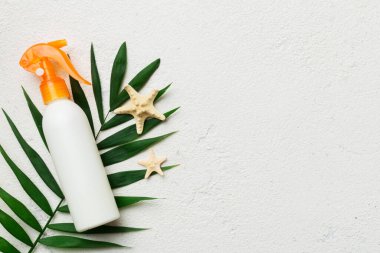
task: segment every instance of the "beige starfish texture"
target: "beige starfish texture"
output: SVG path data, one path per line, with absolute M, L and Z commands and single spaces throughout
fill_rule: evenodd
M 125 88 L 131 99 L 124 105 L 114 110 L 114 113 L 119 114 L 131 114 L 135 118 L 136 124 L 136 129 L 138 134 L 141 134 L 143 131 L 144 123 L 147 118 L 155 118 L 161 120 L 165 120 L 166 117 L 162 114 L 155 108 L 153 104 L 154 100 L 158 93 L 158 90 L 154 90 L 149 94 L 145 96 L 141 95 L 135 90 L 131 86 L 127 85 Z
M 161 169 L 161 164 L 166 161 L 166 157 L 157 157 L 155 154 L 153 149 L 150 149 L 150 154 L 148 158 L 149 159 L 144 161 L 140 161 L 137 163 L 145 167 L 146 167 L 147 170 L 145 175 L 145 179 L 147 179 L 151 174 L 151 173 L 155 172 L 162 176 L 164 175 L 163 171 Z

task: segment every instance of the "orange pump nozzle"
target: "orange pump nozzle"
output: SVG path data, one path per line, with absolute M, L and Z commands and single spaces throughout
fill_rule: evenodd
M 51 60 L 53 60 L 57 63 L 73 78 L 82 83 L 90 85 L 91 83 L 81 77 L 74 67 L 66 53 L 59 48 L 68 45 L 65 39 L 44 43 L 36 44 L 26 50 L 21 59 L 19 64 L 26 70 L 37 75 L 41 78 L 40 90 L 45 104 L 47 104 L 54 100 L 61 98 L 70 98 L 70 94 L 64 80 L 56 75 Z

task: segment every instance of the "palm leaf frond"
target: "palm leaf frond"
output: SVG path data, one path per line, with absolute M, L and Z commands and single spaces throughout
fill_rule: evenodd
M 82 88 L 78 81 L 73 78 L 70 76 L 69 78 L 74 102 L 84 111 L 89 122 L 93 134 L 95 134 L 94 126 L 91 112 L 89 104 Z
M 158 198 L 147 197 L 129 196 L 115 196 L 115 199 L 118 207 L 121 208 L 125 207 L 138 203 L 142 201 L 153 200 L 157 199 Z
M 108 175 L 108 179 L 110 183 L 112 189 L 123 187 L 134 183 L 143 179 L 144 179 L 145 174 L 147 170 L 133 170 L 129 171 L 124 171 L 111 174 Z M 166 171 L 174 168 L 180 165 L 172 165 L 170 166 L 165 166 L 161 168 L 164 171 Z M 153 174 L 157 173 L 153 172 Z
M 91 59 L 91 70 L 92 86 L 98 113 L 99 120 L 101 124 L 104 124 L 105 119 L 104 116 L 103 106 L 102 93 L 101 83 L 97 66 L 93 44 L 91 44 L 91 51 L 90 55 Z
M 109 242 L 101 241 L 90 240 L 82 238 L 71 236 L 49 236 L 51 237 L 46 237 L 39 240 L 39 244 L 40 243 L 47 246 L 59 248 L 99 248 L 120 247 L 126 247 L 121 245 Z
M 129 121 L 133 119 L 133 116 L 132 116 L 128 114 L 119 114 L 114 116 L 109 120 L 104 123 L 101 128 L 101 131 L 107 130 L 119 125 L 120 125 Z
M 18 251 L 15 247 L 2 237 L 0 235 L 0 252 L 7 253 L 20 253 L 20 251 Z
M 155 144 L 165 139 L 171 135 L 175 133 L 176 132 L 171 133 L 152 138 L 140 140 L 128 143 L 110 150 L 102 154 L 101 156 L 104 166 L 108 166 L 114 164 L 124 161 L 134 156 L 150 147 Z
M 46 141 L 42 127 L 42 121 L 43 117 L 42 115 L 37 108 L 24 88 L 22 86 L 24 96 L 27 102 L 27 104 L 32 116 L 38 131 L 41 137 L 46 148 L 48 149 L 47 143 Z
M 46 164 L 41 157 L 25 140 L 12 120 L 7 113 L 3 110 L 7 120 L 14 134 L 20 145 L 29 159 L 34 168 L 38 174 L 45 183 L 58 197 L 63 198 L 63 194 L 59 186 Z
M 127 127 L 123 129 L 108 137 L 99 143 L 98 144 L 98 149 L 100 150 L 117 146 L 127 143 L 128 143 L 137 139 L 143 135 L 147 133 L 152 129 L 158 125 L 164 122 L 176 111 L 180 108 L 178 107 L 176 108 L 171 110 L 165 113 L 164 114 L 166 118 L 166 120 L 164 121 L 159 120 L 154 118 L 149 119 L 144 123 L 144 127 L 143 132 L 139 135 L 136 131 L 136 126 L 135 124 Z
M 57 224 L 52 224 L 48 225 L 48 228 L 52 230 L 69 233 L 84 234 L 99 234 L 118 233 L 135 232 L 139 231 L 146 230 L 145 228 L 123 227 L 125 226 L 108 226 L 106 225 L 102 226 L 82 232 L 77 232 L 73 223 L 55 223 Z
M 110 91 L 110 105 L 109 103 L 110 108 L 113 108 L 118 97 L 121 87 L 125 74 L 127 66 L 127 49 L 125 41 L 120 47 L 114 61 L 111 74 Z
M 129 85 L 133 87 L 136 91 L 138 91 L 143 87 L 158 68 L 160 64 L 160 59 L 157 59 L 151 63 L 138 73 L 129 83 Z M 126 102 L 129 98 L 129 96 L 127 92 L 123 89 L 114 101 L 114 103 L 110 104 L 110 110 L 112 111 L 118 107 Z
M 4 189 L 0 187 L 0 197 L 15 214 L 23 221 L 31 227 L 40 232 L 42 231 L 42 229 L 39 223 L 35 217 L 31 212 L 24 204 L 4 190 Z
M 24 190 L 29 196 L 46 214 L 51 215 L 53 213 L 49 203 L 46 198 L 34 183 L 30 180 L 28 176 L 26 176 L 24 172 L 22 172 L 20 168 L 16 165 L 8 155 L 2 146 L 0 144 L 0 152 L 11 169 L 17 178 L 21 185 Z
M 147 197 L 143 197 L 125 196 L 115 196 L 115 200 L 117 204 L 118 208 L 122 208 L 139 202 L 149 200 L 153 200 L 158 198 Z M 65 213 L 69 213 L 69 207 L 66 205 L 59 207 L 58 210 L 60 212 Z
M 29 246 L 32 246 L 33 244 L 30 238 L 23 228 L 10 216 L 6 213 L 0 209 L 0 222 L 6 230 L 16 238 L 22 242 Z

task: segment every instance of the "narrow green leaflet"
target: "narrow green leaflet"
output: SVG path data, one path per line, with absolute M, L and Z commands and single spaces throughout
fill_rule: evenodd
M 11 159 L 5 151 L 1 145 L 0 146 L 0 152 L 9 166 L 11 168 L 21 185 L 24 190 L 30 197 L 46 214 L 51 215 L 53 213 L 49 203 L 46 198 L 37 187 L 20 169 Z
M 6 240 L 0 236 L 0 252 L 7 253 L 20 253 L 20 251 L 19 251 L 11 244 Z
M 95 133 L 94 131 L 94 127 L 93 123 L 92 116 L 89 104 L 82 88 L 78 81 L 73 78 L 70 75 L 70 82 L 73 98 L 74 102 L 83 110 L 87 117 L 93 133 Z
M 39 240 L 39 244 L 40 243 L 47 246 L 59 248 L 99 248 L 120 247 L 126 247 L 121 245 L 109 242 L 90 240 L 82 238 L 70 236 L 49 236 L 51 237 L 46 237 Z
M 48 149 L 47 143 L 43 132 L 42 123 L 43 116 L 42 115 L 34 104 L 24 88 L 22 87 L 24 95 L 28 105 L 30 111 L 36 126 L 39 133 L 47 149 Z
M 169 84 L 163 88 L 158 91 L 160 92 L 158 92 L 156 97 L 155 98 L 154 102 L 158 101 L 159 98 L 165 94 L 167 90 L 171 87 L 172 83 Z
M 61 198 L 63 198 L 63 194 L 58 184 L 51 173 L 49 169 L 43 160 L 40 156 L 25 140 L 17 128 L 12 120 L 7 113 L 3 110 L 3 111 L 10 126 L 16 138 L 27 156 L 38 174 L 45 183 L 55 194 Z
M 134 118 L 130 115 L 123 115 L 119 114 L 121 115 L 116 115 L 112 118 L 103 124 L 101 128 L 102 131 L 109 129 L 124 123 Z M 165 93 L 171 85 L 170 83 L 169 85 L 168 85 L 159 91 L 154 101 L 157 101 L 161 96 L 165 94 Z
M 165 94 L 167 90 L 171 87 L 172 83 L 169 84 L 163 88 L 159 90 L 160 91 L 156 94 L 158 95 L 156 96 L 154 101 L 156 102 L 161 96 Z
M 0 209 L 0 222 L 5 229 L 16 238 L 27 245 L 31 246 L 34 244 L 33 243 L 28 235 L 22 227 L 10 216 L 4 212 Z
M 134 156 L 155 144 L 165 139 L 174 133 L 174 132 L 160 136 L 152 138 L 140 140 L 128 143 L 110 150 L 102 154 L 101 156 L 104 166 L 108 166 L 114 164 L 124 161 Z
M 110 91 L 110 108 L 113 108 L 116 100 L 119 94 L 121 87 L 125 74 L 127 66 L 127 49 L 125 41 L 120 47 L 114 61 L 111 74 Z
M 149 200 L 153 200 L 157 198 L 147 197 L 141 197 L 123 196 L 115 196 L 115 199 L 118 207 L 121 208 L 137 203 L 141 201 Z M 69 213 L 69 209 L 67 205 L 63 205 L 65 206 L 61 206 L 58 210 L 59 212 L 68 213 Z
M 138 203 L 139 202 L 149 200 L 154 200 L 158 198 L 147 197 L 131 196 L 115 196 L 115 199 L 118 207 L 121 208 Z
M 102 92 L 101 83 L 97 66 L 96 61 L 93 44 L 91 44 L 91 70 L 92 86 L 96 104 L 100 123 L 104 124 L 105 119 L 104 116 L 103 105 Z
M 52 224 L 48 225 L 48 228 L 52 230 L 63 232 L 71 233 L 86 234 L 96 234 L 117 233 L 134 232 L 138 231 L 147 230 L 143 228 L 125 227 L 123 226 L 105 226 L 107 225 L 102 226 L 82 232 L 77 232 L 73 223 L 58 223 L 56 224 Z
M 143 179 L 145 175 L 146 171 L 147 170 L 132 170 L 130 171 L 124 171 L 111 174 L 108 175 L 108 179 L 110 183 L 112 189 L 123 187 L 134 183 Z M 164 172 L 165 171 L 169 170 L 178 166 L 179 165 L 174 165 L 170 166 L 166 166 L 161 168 Z M 156 174 L 155 171 L 154 174 Z
M 160 64 L 160 59 L 157 59 L 151 63 L 138 73 L 129 83 L 129 85 L 133 87 L 136 91 L 138 91 L 143 87 L 158 68 Z M 127 92 L 123 89 L 120 94 L 119 93 L 117 97 L 113 97 L 113 103 L 110 103 L 110 110 L 112 111 L 124 103 L 129 99 L 129 96 Z
M 36 218 L 34 216 L 24 204 L 8 193 L 2 188 L 0 186 L 0 197 L 16 215 L 23 221 L 31 227 L 40 232 L 42 231 L 42 229 Z
M 124 123 L 128 122 L 128 121 L 133 119 L 133 116 L 132 116 L 128 114 L 118 114 L 120 115 L 116 115 L 102 125 L 101 130 L 102 131 L 107 130 Z
M 123 129 L 108 137 L 99 143 L 98 144 L 98 149 L 100 150 L 113 147 L 127 143 L 135 140 L 142 136 L 161 123 L 167 121 L 163 121 L 153 118 L 146 120 L 143 131 L 139 136 L 136 131 L 136 126 L 135 124 L 127 127 Z M 164 114 L 167 120 L 176 110 L 180 109 L 178 107 L 176 108 L 171 110 L 165 113 Z
M 65 213 L 69 213 L 70 212 L 68 206 L 69 205 L 65 205 L 58 208 L 59 213 L 60 212 Z

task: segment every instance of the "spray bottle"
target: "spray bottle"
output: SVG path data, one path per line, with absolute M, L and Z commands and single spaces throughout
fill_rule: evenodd
M 43 118 L 43 129 L 50 153 L 54 163 L 61 187 L 67 202 L 77 231 L 81 232 L 118 219 L 120 216 L 96 143 L 86 116 L 80 107 L 70 100 L 70 94 L 64 80 L 56 75 L 52 60 L 65 70 L 73 78 L 84 84 L 91 84 L 78 74 L 67 55 L 60 48 L 67 45 L 65 40 L 52 41 L 54 42 L 35 44 L 25 52 L 20 61 L 20 65 L 26 70 L 35 74 L 41 78 L 40 89 L 43 100 L 47 106 Z

